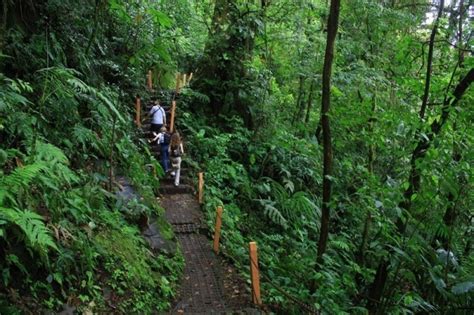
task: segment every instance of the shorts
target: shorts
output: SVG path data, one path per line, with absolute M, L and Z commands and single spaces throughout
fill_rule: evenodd
M 153 132 L 160 132 L 161 128 L 162 128 L 163 124 L 155 124 L 151 123 L 150 126 L 150 131 Z

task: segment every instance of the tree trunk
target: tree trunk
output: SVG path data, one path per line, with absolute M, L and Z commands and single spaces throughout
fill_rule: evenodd
M 433 121 L 430 126 L 430 131 L 426 137 L 421 137 L 417 145 L 412 154 L 411 163 L 411 169 L 409 177 L 409 186 L 404 193 L 404 198 L 399 207 L 409 211 L 411 204 L 411 198 L 419 190 L 421 178 L 420 173 L 416 166 L 418 161 L 424 158 L 433 140 L 440 132 L 443 126 L 448 119 L 450 110 L 455 107 L 474 80 L 474 69 L 471 69 L 458 84 L 451 97 L 445 97 L 442 108 L 441 118 Z M 383 258 L 380 263 L 369 294 L 368 310 L 372 312 L 377 308 L 383 295 L 382 294 L 387 279 L 388 271 L 388 263 L 387 258 Z M 427 79 L 425 83 L 425 89 L 422 107 L 426 105 L 429 92 L 429 78 L 432 70 L 427 70 Z M 433 29 L 430 40 L 430 46 L 434 43 L 435 30 L 445 2 L 442 0 L 439 8 L 437 20 Z M 452 224 L 453 220 L 454 208 L 448 207 L 444 217 L 445 223 Z M 400 218 L 397 222 L 398 231 L 404 233 L 406 226 Z M 432 62 L 432 47 L 430 47 L 431 54 L 428 58 L 429 63 Z M 420 109 L 420 117 L 423 118 L 425 109 Z M 427 67 L 431 68 L 431 63 Z M 460 32 L 462 35 L 462 26 Z M 449 245 L 446 241 L 445 245 Z M 462 1 L 460 6 L 462 7 Z
M 436 20 L 433 27 L 430 37 L 428 54 L 427 61 L 427 67 L 425 83 L 424 92 L 422 99 L 422 103 L 419 115 L 422 120 L 424 117 L 427 105 L 429 94 L 431 78 L 432 66 L 434 46 L 436 33 L 438 28 L 440 18 L 441 18 L 444 6 L 444 0 L 441 0 L 440 3 Z
M 424 158 L 434 139 L 440 132 L 449 117 L 450 110 L 455 107 L 474 80 L 474 67 L 469 71 L 456 87 L 451 97 L 448 97 L 443 103 L 441 118 L 432 122 L 430 126 L 430 132 L 424 137 L 420 138 L 418 143 L 412 154 L 409 186 L 404 193 L 404 198 L 399 206 L 409 212 L 411 205 L 411 198 L 419 189 L 421 177 L 419 171 L 416 166 L 418 161 Z M 369 312 L 373 313 L 380 303 L 387 278 L 388 272 L 388 256 L 380 261 L 379 266 L 369 293 L 369 299 L 368 306 Z M 404 233 L 407 225 L 400 219 L 396 223 L 399 233 Z
M 337 32 L 340 7 L 340 0 L 332 0 L 328 20 L 328 29 L 327 42 L 324 61 L 322 81 L 322 101 L 321 105 L 323 146 L 323 190 L 322 211 L 320 233 L 317 252 L 316 266 L 321 266 L 323 262 L 323 256 L 326 250 L 329 230 L 331 191 L 332 162 L 333 158 L 329 115 L 330 105 L 330 91 L 332 66 L 334 55 L 334 49 Z
M 303 109 L 302 109 L 304 101 L 304 88 L 305 78 L 301 73 L 299 76 L 299 80 L 298 95 L 296 105 L 296 110 L 292 120 L 292 125 L 296 122 L 301 120 L 302 113 Z
M 459 197 L 456 198 L 455 194 L 450 191 L 447 198 L 448 200 L 448 206 L 445 213 L 443 217 L 443 221 L 445 225 L 449 230 L 448 235 L 451 235 L 453 226 L 455 222 L 457 216 L 456 209 L 456 202 Z M 457 43 L 459 47 L 458 60 L 458 65 L 461 70 L 464 66 L 464 55 L 462 50 L 463 44 L 463 40 L 462 36 L 463 32 L 463 20 L 464 0 L 460 0 L 459 7 L 458 34 Z M 461 151 L 458 145 L 454 142 L 452 157 L 454 162 L 459 162 L 462 156 Z M 444 247 L 449 252 L 451 236 L 445 237 L 444 235 L 438 239 L 443 245 L 443 249 Z M 466 182 L 462 175 L 458 175 L 459 182 Z M 456 72 L 457 66 L 452 74 L 451 81 L 454 76 Z M 446 91 L 445 102 L 448 95 L 449 90 Z M 453 131 L 456 131 L 456 123 L 453 126 Z M 460 194 L 461 190 L 457 193 Z M 451 15 L 454 16 L 454 13 Z

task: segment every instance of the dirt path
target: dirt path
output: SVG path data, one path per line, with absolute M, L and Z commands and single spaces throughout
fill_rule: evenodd
M 250 294 L 244 282 L 238 277 L 233 268 L 220 257 L 216 256 L 212 250 L 211 241 L 202 232 L 206 231 L 202 221 L 202 214 L 198 203 L 193 194 L 189 192 L 191 186 L 183 185 L 173 189 L 165 184 L 162 189 L 166 192 L 161 199 L 161 204 L 166 211 L 164 216 L 171 223 L 184 255 L 185 259 L 185 268 L 182 280 L 182 284 L 177 298 L 170 313 L 201 314 L 260 314 L 257 310 L 253 309 L 250 303 Z

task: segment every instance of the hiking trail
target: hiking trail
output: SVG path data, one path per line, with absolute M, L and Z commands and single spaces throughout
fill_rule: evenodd
M 181 248 L 185 261 L 185 266 L 177 296 L 170 310 L 170 314 L 261 314 L 252 306 L 250 291 L 245 282 L 237 273 L 233 266 L 220 256 L 216 255 L 212 250 L 211 241 L 207 236 L 207 228 L 203 220 L 203 215 L 196 197 L 194 189 L 188 173 L 189 169 L 181 168 L 181 182 L 179 186 L 174 186 L 172 178 L 168 175 L 160 181 L 160 194 L 159 198 L 161 206 L 165 209 L 165 218 L 171 225 Z M 154 224 L 151 224 L 144 233 L 152 248 Z M 160 162 L 160 145 L 152 144 L 151 149 L 156 159 Z M 149 124 L 143 124 L 144 137 L 150 137 Z M 169 113 L 169 107 L 163 106 L 166 112 Z M 148 105 L 144 110 L 150 110 Z

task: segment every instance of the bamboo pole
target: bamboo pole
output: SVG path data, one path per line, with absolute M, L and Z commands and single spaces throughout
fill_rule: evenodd
M 215 228 L 214 239 L 213 248 L 215 253 L 218 254 L 219 250 L 219 246 L 221 230 L 222 220 L 223 207 L 222 206 L 218 206 L 216 210 L 216 219 Z
M 139 96 L 137 96 L 135 105 L 136 111 L 135 122 L 138 128 L 139 127 L 140 129 L 141 125 L 141 100 Z
M 147 87 L 151 92 L 153 88 L 152 79 L 152 70 L 149 70 L 147 76 Z
M 202 204 L 203 202 L 203 191 L 204 185 L 203 172 L 199 172 L 198 175 L 198 198 L 199 204 Z
M 258 264 L 257 246 L 256 242 L 249 242 L 250 269 L 251 276 L 252 292 L 252 300 L 254 304 L 261 305 L 262 303 L 260 293 L 259 269 Z
M 171 112 L 170 123 L 170 129 L 169 127 L 171 134 L 174 130 L 174 126 L 175 114 L 176 106 L 176 102 L 174 99 L 172 102 Z

